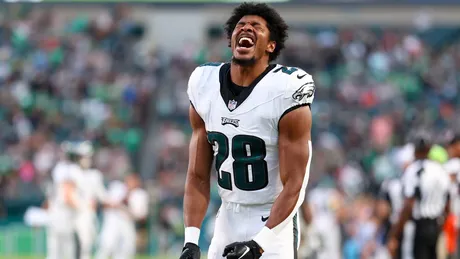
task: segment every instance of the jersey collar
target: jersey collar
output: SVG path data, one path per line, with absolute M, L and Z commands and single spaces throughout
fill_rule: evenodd
M 230 89 L 231 80 L 230 75 L 230 63 L 226 63 L 221 66 L 219 73 L 220 89 L 221 96 L 227 107 L 230 112 L 234 111 L 237 108 L 247 99 L 255 87 L 272 69 L 276 67 L 276 64 L 270 64 L 263 73 L 262 73 L 248 86 L 244 88 L 238 96 L 235 96 Z

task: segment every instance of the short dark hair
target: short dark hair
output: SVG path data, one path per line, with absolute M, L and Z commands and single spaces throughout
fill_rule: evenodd
M 227 35 L 227 39 L 230 41 L 234 29 L 242 17 L 249 15 L 253 15 L 258 16 L 262 18 L 267 22 L 267 26 L 270 32 L 270 40 L 276 42 L 276 46 L 274 52 L 269 54 L 269 61 L 275 60 L 280 54 L 281 50 L 285 48 L 285 42 L 288 36 L 288 26 L 284 20 L 279 14 L 276 10 L 264 3 L 249 3 L 245 2 L 240 5 L 234 9 L 232 15 L 227 21 L 225 27 L 225 31 Z
M 425 129 L 421 130 L 418 130 L 413 133 L 411 142 L 414 144 L 415 150 L 417 152 L 429 152 L 429 151 L 433 145 L 433 138 L 431 132 Z

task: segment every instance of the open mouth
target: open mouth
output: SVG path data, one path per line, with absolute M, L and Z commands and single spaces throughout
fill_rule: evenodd
M 255 43 L 255 39 L 250 35 L 241 35 L 238 40 L 237 43 L 237 47 L 243 49 L 248 49 L 254 47 Z

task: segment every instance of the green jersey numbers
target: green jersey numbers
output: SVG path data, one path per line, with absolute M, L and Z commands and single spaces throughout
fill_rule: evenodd
M 290 75 L 299 70 L 297 69 L 299 68 L 293 67 L 287 67 L 283 66 L 279 68 L 275 70 L 274 69 L 274 73 L 276 73 L 280 71 L 283 73 Z
M 232 164 L 234 183 L 238 189 L 246 191 L 255 191 L 265 188 L 268 184 L 268 173 L 267 162 L 265 161 L 266 153 L 266 146 L 264 141 L 260 138 L 248 135 L 237 135 L 232 138 L 230 142 L 225 134 L 218 132 L 208 132 L 208 141 L 213 145 L 216 159 L 215 164 L 216 171 L 218 172 L 218 183 L 220 187 L 228 190 L 232 190 L 232 180 L 231 173 L 220 169 L 225 160 L 230 156 L 230 147 L 232 156 L 234 161 Z
M 234 159 L 233 166 L 235 185 L 239 189 L 247 191 L 253 191 L 262 189 L 268 185 L 268 175 L 267 162 L 265 161 L 266 153 L 266 149 L 265 142 L 258 137 L 246 135 L 235 135 L 232 140 L 232 155 Z
M 214 148 L 215 160 L 215 167 L 218 174 L 218 185 L 225 189 L 232 190 L 232 185 L 231 174 L 225 171 L 221 171 L 221 177 L 219 173 L 222 165 L 224 161 L 228 158 L 229 154 L 229 145 L 228 138 L 223 134 L 219 132 L 208 132 L 208 141 L 212 144 Z

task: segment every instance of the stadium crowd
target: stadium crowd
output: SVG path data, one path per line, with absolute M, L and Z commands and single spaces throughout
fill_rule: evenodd
M 209 28 L 206 46 L 186 46 L 183 52 L 164 60 L 155 52 L 141 52 L 136 45 L 142 37 L 145 28 L 126 15 L 125 9 L 117 9 L 112 13 L 103 13 L 96 19 L 78 17 L 63 26 L 52 19 L 54 15 L 45 11 L 35 11 L 8 21 L 0 21 L 0 151 L 0 218 L 12 213 L 15 202 L 27 202 L 43 196 L 45 180 L 58 157 L 59 142 L 68 139 L 89 139 L 96 145 L 95 165 L 104 173 L 106 180 L 118 179 L 124 174 L 137 168 L 141 158 L 140 151 L 151 119 L 160 129 L 154 139 L 161 144 L 154 154 L 157 162 L 151 176 L 155 181 L 153 213 L 157 219 L 151 227 L 157 229 L 162 252 L 179 252 L 183 241 L 182 205 L 183 189 L 187 164 L 187 149 L 190 130 L 187 118 L 189 103 L 186 93 L 188 77 L 197 64 L 212 61 L 226 61 L 230 58 L 225 37 L 218 25 Z M 460 33 L 456 29 L 431 29 L 429 33 L 438 33 L 439 42 L 429 42 L 429 37 L 412 29 L 379 29 L 365 28 L 351 29 L 309 28 L 294 28 L 290 36 L 286 51 L 278 62 L 291 66 L 298 66 L 313 75 L 317 88 L 315 101 L 312 107 L 314 155 L 311 171 L 309 189 L 328 188 L 338 191 L 327 208 L 341 225 L 343 245 L 351 242 L 356 245 L 344 252 L 345 258 L 356 258 L 354 254 L 365 254 L 378 241 L 374 234 L 379 225 L 376 219 L 375 198 L 381 184 L 385 179 L 399 175 L 402 171 L 401 150 L 411 129 L 423 127 L 437 131 L 441 143 L 445 129 L 459 130 L 460 96 Z M 218 208 L 219 199 L 215 187 L 212 191 L 211 213 Z M 205 221 L 207 235 L 202 242 L 208 244 L 212 227 L 212 216 Z
M 136 22 L 126 15 L 126 9 L 120 8 L 113 11 L 100 14 L 95 20 L 85 17 L 76 17 L 64 24 L 52 12 L 41 9 L 23 10 L 11 14 L 15 19 L 1 20 L 0 25 L 0 129 L 0 197 L 10 205 L 8 211 L 13 217 L 15 204 L 24 204 L 33 199 L 42 198 L 46 180 L 58 157 L 59 144 L 65 140 L 91 140 L 98 148 L 95 157 L 95 166 L 102 171 L 107 179 L 119 179 L 127 172 L 136 169 L 144 131 L 148 122 L 151 96 L 157 85 L 157 77 L 158 67 L 155 53 L 143 55 L 136 50 L 136 45 L 142 37 L 144 32 L 143 25 Z

